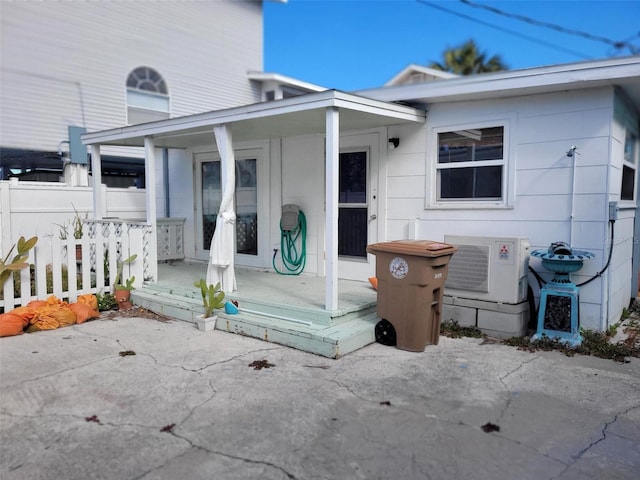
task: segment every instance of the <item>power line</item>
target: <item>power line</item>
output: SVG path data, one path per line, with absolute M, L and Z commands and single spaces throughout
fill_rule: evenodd
M 537 38 L 522 34 L 516 31 L 505 28 L 501 26 L 497 26 L 492 24 L 446 8 L 425 0 L 415 0 L 419 3 L 429 7 L 434 8 L 479 24 L 495 29 L 501 32 L 510 34 L 530 41 L 542 45 L 571 54 L 583 59 L 590 59 L 592 58 L 579 52 L 559 46 L 558 45 L 543 41 Z
M 628 48 L 632 54 L 638 53 L 640 50 L 627 40 L 619 41 L 615 41 L 605 37 L 585 32 L 538 20 L 522 15 L 507 12 L 492 6 L 475 3 L 469 0 L 458 0 L 462 3 L 474 8 L 484 9 L 496 14 L 506 17 L 522 21 L 529 24 L 547 28 L 563 33 L 575 36 L 579 36 L 590 40 L 602 42 L 612 46 L 619 51 L 624 48 Z M 635 36 L 630 37 L 634 38 Z

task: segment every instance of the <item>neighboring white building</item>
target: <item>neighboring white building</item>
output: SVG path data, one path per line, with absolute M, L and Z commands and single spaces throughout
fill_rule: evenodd
M 262 1 L 241 1 L 221 0 L 205 2 L 120 2 L 104 1 L 42 2 L 36 1 L 0 2 L 0 179 L 9 178 L 12 169 L 23 179 L 58 181 L 63 158 L 79 163 L 86 163 L 86 147 L 75 151 L 69 146 L 83 130 L 92 131 L 216 110 L 260 101 L 266 96 L 261 85 L 268 80 L 268 91 L 287 93 L 288 79 L 258 76 L 254 79 L 248 72 L 260 72 L 263 67 L 263 22 Z M 113 149 L 104 152 L 103 180 L 112 186 L 144 185 L 143 164 L 130 159 L 143 156 L 138 150 Z M 299 85 L 291 85 L 297 93 L 310 91 Z M 38 175 L 28 172 L 35 168 L 39 170 Z M 129 175 L 118 179 L 111 175 Z M 69 127 L 79 127 L 70 133 Z
M 461 76 L 459 75 L 415 64 L 412 64 L 406 67 L 385 84 L 385 87 L 407 84 L 416 84 L 439 80 L 457 78 Z
M 535 250 L 558 240 L 597 254 L 575 277 L 578 283 L 602 272 L 596 279 L 582 288 L 580 302 L 581 326 L 602 329 L 617 321 L 637 291 L 638 261 L 637 177 L 640 99 L 640 56 L 413 83 L 397 78 L 397 85 L 347 94 L 329 91 L 157 122 L 140 127 L 133 126 L 85 134 L 82 140 L 96 152 L 113 145 L 146 146 L 149 165 L 154 166 L 161 148 L 170 148 L 170 215 L 186 218 L 184 237 L 186 258 L 207 260 L 211 229 L 223 187 L 220 179 L 221 161 L 211 128 L 224 125 L 233 138 L 237 167 L 247 171 L 235 194 L 238 217 L 236 264 L 271 269 L 273 246 L 279 245 L 281 206 L 294 202 L 306 213 L 308 228 L 306 273 L 326 277 L 326 309 L 335 309 L 336 277 L 363 280 L 374 275 L 375 258 L 365 253 L 366 244 L 394 239 L 423 238 L 442 241 L 446 235 L 527 237 Z M 521 325 L 493 326 L 487 330 L 505 333 L 520 329 Z M 454 148 L 468 157 L 444 159 Z M 610 202 L 614 202 L 616 222 L 610 222 Z M 612 231 L 615 236 L 611 261 L 608 256 Z M 156 191 L 147 190 L 148 198 L 155 199 Z M 245 232 L 253 232 L 248 243 Z M 537 284 L 530 274 L 529 285 Z

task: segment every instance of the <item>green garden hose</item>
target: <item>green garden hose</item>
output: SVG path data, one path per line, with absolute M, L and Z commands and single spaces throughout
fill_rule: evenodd
M 282 263 L 285 271 L 281 271 L 277 268 L 276 263 L 277 250 L 274 251 L 272 263 L 275 271 L 282 275 L 298 275 L 304 270 L 306 262 L 306 218 L 303 212 L 299 210 L 298 217 L 298 224 L 293 230 L 283 230 L 280 224 L 281 236 L 281 249 Z M 300 245 L 300 249 L 298 249 L 298 242 Z

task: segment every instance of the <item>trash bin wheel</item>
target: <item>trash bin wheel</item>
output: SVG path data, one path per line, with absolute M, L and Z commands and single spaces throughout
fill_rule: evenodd
M 377 342 L 387 346 L 396 346 L 397 342 L 396 333 L 394 326 L 388 321 L 383 319 L 376 324 L 375 329 L 375 338 Z

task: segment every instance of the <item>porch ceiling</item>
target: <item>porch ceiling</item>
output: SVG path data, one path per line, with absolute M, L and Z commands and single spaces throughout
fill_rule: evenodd
M 85 144 L 136 146 L 144 146 L 144 137 L 152 136 L 156 147 L 185 148 L 214 144 L 213 126 L 227 124 L 231 126 L 234 141 L 256 140 L 325 132 L 326 124 L 326 108 L 337 107 L 340 112 L 340 131 L 354 131 L 411 122 L 423 123 L 427 117 L 425 111 L 411 107 L 370 99 L 332 90 L 329 90 L 278 101 L 262 103 L 193 115 L 166 120 L 84 134 L 81 138 Z

